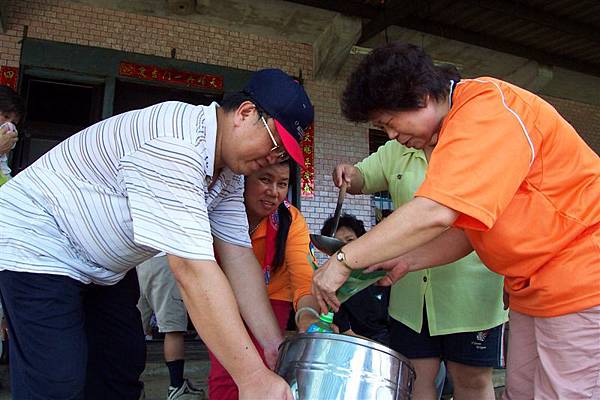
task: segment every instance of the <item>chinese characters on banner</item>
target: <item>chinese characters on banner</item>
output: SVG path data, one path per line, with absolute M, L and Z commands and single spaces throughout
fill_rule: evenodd
M 17 81 L 19 74 L 19 67 L 0 66 L 0 85 L 5 85 L 11 88 L 16 91 L 17 89 Z
M 184 85 L 190 87 L 214 90 L 223 91 L 223 76 L 188 72 L 165 68 L 158 67 L 153 65 L 146 65 L 127 62 L 121 62 L 119 66 L 119 75 L 129 77 L 147 80 L 156 81 Z
M 307 131 L 303 139 L 300 144 L 303 152 L 305 168 L 301 170 L 301 196 L 307 198 L 314 198 L 314 125 L 311 125 Z

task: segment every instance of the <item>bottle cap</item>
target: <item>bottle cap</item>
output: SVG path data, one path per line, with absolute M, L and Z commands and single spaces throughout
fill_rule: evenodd
M 326 314 L 321 314 L 319 318 L 323 321 L 328 323 L 332 323 L 333 321 L 333 317 L 334 313 L 333 312 L 329 312 Z

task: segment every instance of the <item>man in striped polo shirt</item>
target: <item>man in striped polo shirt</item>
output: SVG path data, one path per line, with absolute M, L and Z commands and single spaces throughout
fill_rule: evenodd
M 145 366 L 145 345 L 137 304 L 139 290 L 134 267 L 162 250 L 166 254 L 193 323 L 202 338 L 236 380 L 242 398 L 292 398 L 287 384 L 263 364 L 245 329 L 240 314 L 265 349 L 267 362 L 273 364 L 282 338 L 269 305 L 259 265 L 252 252 L 243 202 L 243 176 L 289 156 L 302 165 L 303 157 L 298 143 L 313 120 L 314 110 L 303 88 L 283 71 L 270 69 L 255 72 L 243 92 L 227 96 L 220 105 L 196 106 L 178 102 L 168 102 L 111 117 L 76 134 L 58 145 L 0 189 L 0 290 L 7 315 L 11 340 L 11 385 L 14 398 L 109 399 L 138 399 L 143 388 L 138 378 Z M 213 244 L 219 254 L 221 265 L 215 262 Z

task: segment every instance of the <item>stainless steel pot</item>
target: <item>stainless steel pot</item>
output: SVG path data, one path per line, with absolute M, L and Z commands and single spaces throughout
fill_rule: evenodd
M 300 334 L 288 338 L 281 344 L 276 370 L 291 386 L 295 399 L 300 400 L 398 400 L 410 399 L 415 375 L 414 370 L 409 361 L 400 354 L 376 342 L 347 335 L 322 333 Z

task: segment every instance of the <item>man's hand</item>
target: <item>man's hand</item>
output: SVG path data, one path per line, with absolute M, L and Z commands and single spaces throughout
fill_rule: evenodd
M 0 129 L 0 155 L 8 154 L 18 140 L 18 136 L 16 132 L 12 131 L 7 131 L 8 130 L 5 128 Z
M 337 165 L 332 173 L 333 182 L 335 186 L 340 187 L 344 181 L 347 183 L 347 192 L 353 194 L 361 194 L 364 183 L 363 180 L 362 175 L 358 169 L 354 166 L 346 163 L 342 163 Z
M 336 295 L 336 291 L 344 284 L 352 272 L 333 257 L 330 257 L 324 264 L 314 272 L 313 277 L 312 293 L 316 298 L 322 313 L 327 313 L 330 307 L 334 311 L 339 311 L 340 303 Z
M 272 370 L 275 368 L 277 360 L 279 353 L 279 345 L 281 344 L 281 340 L 279 343 L 275 343 L 271 344 L 265 347 L 263 347 L 263 350 L 265 361 L 268 367 Z
M 290 387 L 285 380 L 266 368 L 263 368 L 252 374 L 242 381 L 238 382 L 237 383 L 239 391 L 239 399 L 242 400 L 271 399 L 276 400 L 293 400 L 294 398 L 291 392 Z

